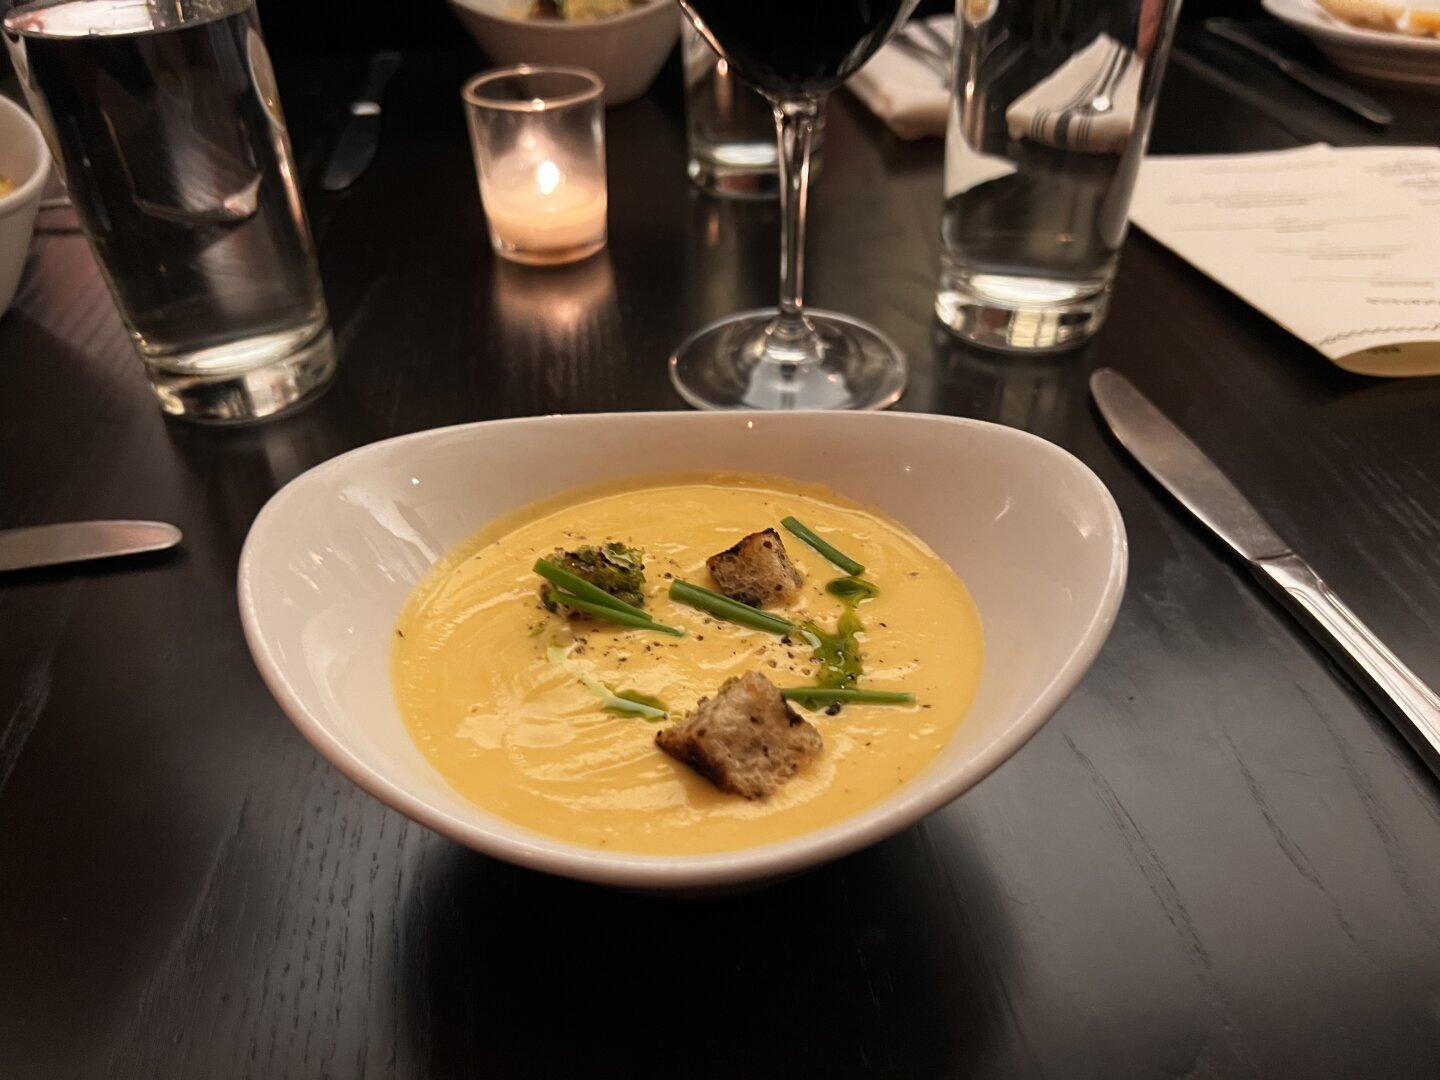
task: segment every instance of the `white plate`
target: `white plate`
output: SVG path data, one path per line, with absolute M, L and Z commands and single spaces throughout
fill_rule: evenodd
M 1264 9 L 1309 36 L 1320 50 L 1338 67 L 1383 82 L 1440 88 L 1440 39 L 1358 28 L 1333 18 L 1312 0 L 1263 0 Z
M 977 421 L 910 414 L 649 413 L 547 417 L 491 422 L 419 433 L 364 447 L 311 469 L 274 496 L 258 515 L 243 550 L 239 574 L 239 606 L 248 643 L 265 682 L 300 731 L 345 775 L 380 800 L 442 834 L 500 859 L 571 877 L 646 890 L 719 888 L 781 877 L 863 847 L 905 828 L 963 793 L 1019 749 L 1057 709 L 1095 658 L 1114 620 L 1127 568 L 1124 527 L 1109 492 L 1083 464 L 1059 448 L 1027 433 Z M 577 485 L 654 473 L 661 469 L 781 471 L 801 481 L 820 482 L 891 513 L 931 545 L 964 578 L 979 608 L 986 635 L 985 665 L 975 704 L 935 764 L 884 802 L 824 829 L 788 841 L 724 854 L 666 857 L 616 853 L 567 843 L 526 829 L 474 806 L 449 787 L 410 739 L 393 701 L 388 661 L 395 618 L 412 589 L 438 558 L 499 514 Z

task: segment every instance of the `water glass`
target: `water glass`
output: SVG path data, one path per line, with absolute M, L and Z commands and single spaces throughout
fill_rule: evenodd
M 946 145 L 941 274 L 935 308 L 942 323 L 960 336 L 982 346 L 1013 351 L 1049 350 L 1079 345 L 1098 331 L 1106 315 L 1133 188 L 1145 149 L 1180 0 L 957 0 L 955 64 Z
M 199 420 L 249 420 L 272 415 L 316 393 L 334 374 L 335 358 L 321 286 L 282 111 L 252 0 L 172 0 L 164 5 L 123 0 L 41 0 L 11 8 L 3 23 L 6 43 L 24 92 L 62 172 L 73 205 L 164 411 Z
M 778 194 L 778 168 L 776 134 L 771 106 L 763 96 L 740 80 L 687 19 L 681 41 L 685 98 L 689 178 L 710 194 L 742 198 L 775 198 Z
M 682 53 L 688 153 L 687 172 L 692 182 L 711 195 L 741 199 L 776 198 L 779 193 L 779 169 L 773 108 L 764 96 L 736 76 L 728 62 L 722 59 L 688 19 L 682 27 Z M 816 117 L 810 166 L 812 177 L 819 172 L 824 139 L 824 109 Z
M 606 243 L 607 193 L 602 100 L 604 84 L 594 73 L 578 68 L 520 65 L 487 72 L 471 79 L 462 90 L 481 196 L 494 251 L 509 260 L 532 265 L 558 265 L 586 258 L 600 251 Z

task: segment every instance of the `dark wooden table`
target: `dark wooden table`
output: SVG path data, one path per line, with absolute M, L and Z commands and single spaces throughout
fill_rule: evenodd
M 83 239 L 43 234 L 15 307 L 0 323 L 0 527 L 108 516 L 169 518 L 187 534 L 177 555 L 0 579 L 0 1077 L 901 1077 L 1434 1077 L 1440 1074 L 1440 785 L 1366 699 L 1104 436 L 1086 399 L 1086 373 L 1099 362 L 1121 369 L 1195 435 L 1372 626 L 1429 682 L 1440 685 L 1440 380 L 1376 381 L 1345 374 L 1142 235 L 1128 241 L 1110 324 L 1085 352 L 1051 361 L 1002 360 L 952 345 L 930 318 L 940 194 L 940 143 L 901 144 L 845 96 L 835 99 L 814 210 L 811 297 L 878 322 L 910 352 L 917 370 L 901 408 L 981 417 L 1032 430 L 1076 452 L 1112 487 L 1132 535 L 1131 584 L 1111 640 L 1069 704 L 1010 764 L 951 807 L 889 841 L 783 886 L 727 900 L 664 903 L 548 878 L 475 855 L 386 810 L 339 777 L 294 731 L 260 684 L 240 635 L 233 580 L 245 530 L 268 495 L 305 468 L 361 443 L 441 424 L 556 411 L 680 408 L 662 367 L 668 347 L 706 318 L 772 299 L 777 222 L 773 206 L 714 203 L 686 186 L 677 73 L 669 68 L 650 97 L 609 115 L 612 245 L 591 264 L 547 275 L 496 264 L 488 250 L 456 91 L 478 55 L 462 47 L 409 59 L 394 85 L 380 158 L 350 192 L 325 196 L 314 182 L 364 62 L 352 56 L 280 70 L 344 365 L 333 390 L 309 410 L 269 425 L 227 431 L 166 422 L 153 404 Z M 1162 152 L 1280 147 L 1321 134 L 1346 143 L 1374 136 L 1231 56 L 1218 78 L 1183 60 L 1172 69 L 1153 143 Z M 1384 93 L 1402 115 L 1391 141 L 1437 141 L 1436 100 Z

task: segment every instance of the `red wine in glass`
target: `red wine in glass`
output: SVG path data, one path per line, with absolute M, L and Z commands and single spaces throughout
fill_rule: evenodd
M 670 376 L 680 394 L 697 407 L 727 409 L 881 408 L 893 403 L 904 389 L 907 365 L 898 348 L 882 332 L 850 316 L 805 308 L 803 300 L 804 231 L 813 126 L 825 95 L 861 67 L 909 17 L 917 0 L 680 0 L 683 10 L 738 75 L 770 99 L 777 123 L 783 224 L 779 307 L 735 314 L 703 327 L 680 345 L 670 359 Z
M 767 94 L 823 93 L 835 88 L 867 61 L 900 25 L 916 5 L 914 0 L 688 0 L 680 2 L 708 33 L 708 37 L 725 59 L 744 78 Z

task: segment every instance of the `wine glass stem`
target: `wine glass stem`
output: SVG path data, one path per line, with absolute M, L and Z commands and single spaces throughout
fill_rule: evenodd
M 821 94 L 771 99 L 778 135 L 778 158 L 782 223 L 779 316 L 770 331 L 772 338 L 795 342 L 813 335 L 814 331 L 803 313 L 805 234 L 812 144 L 815 125 L 822 99 Z

